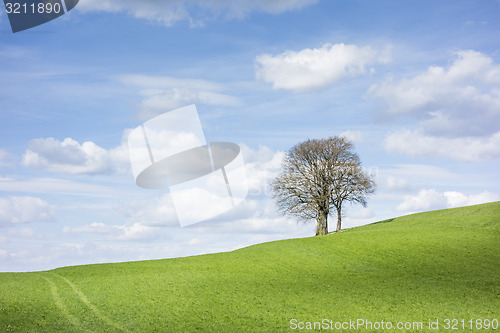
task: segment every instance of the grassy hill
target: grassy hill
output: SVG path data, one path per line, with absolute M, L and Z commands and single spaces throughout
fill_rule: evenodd
M 478 332 L 500 320 L 500 202 L 460 208 L 428 212 L 401 217 L 325 236 L 265 243 L 231 252 L 175 259 L 69 267 L 43 272 L 21 273 L 0 273 L 0 332 L 287 332 L 319 322 L 325 331 L 364 332 L 448 332 L 446 319 L 458 321 L 455 332 Z M 429 330 L 429 320 L 434 323 L 438 320 L 438 329 Z M 406 325 L 407 329 L 395 329 L 398 322 Z M 394 329 L 385 329 L 388 321 Z M 449 323 L 452 329 L 455 321 Z

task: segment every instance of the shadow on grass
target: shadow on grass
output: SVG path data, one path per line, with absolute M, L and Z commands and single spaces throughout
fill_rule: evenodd
M 392 219 L 387 219 L 382 221 L 371 223 L 371 225 L 379 224 L 388 223 L 389 223 L 395 220 L 395 218 L 390 218 Z

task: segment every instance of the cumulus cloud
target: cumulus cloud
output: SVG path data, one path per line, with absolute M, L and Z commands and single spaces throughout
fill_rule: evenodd
M 65 172 L 74 174 L 91 173 L 101 173 L 105 171 L 109 168 L 108 156 L 106 150 L 98 146 L 92 142 L 85 142 L 81 144 L 70 138 L 65 138 L 62 142 L 52 138 L 38 138 L 30 141 L 22 161 L 23 165 L 29 167 L 34 167 L 55 172 Z
M 371 86 L 368 92 L 368 96 L 382 99 L 386 104 L 385 112 L 389 114 L 418 114 L 426 117 L 425 124 L 429 131 L 436 130 L 442 131 L 448 129 L 452 132 L 465 131 L 469 133 L 477 130 L 475 123 L 470 121 L 480 117 L 480 115 L 493 117 L 498 120 L 499 114 L 495 112 L 500 104 L 500 65 L 494 64 L 492 59 L 479 52 L 469 50 L 457 52 L 454 61 L 447 69 L 439 66 L 431 66 L 424 72 L 412 78 L 405 78 L 395 84 L 393 77 L 388 77 L 384 82 Z M 462 122 L 458 119 L 461 114 L 467 118 Z M 488 124 L 485 119 L 480 125 Z M 480 126 L 479 130 L 484 131 L 484 126 Z M 456 128 L 459 124 L 462 128 Z M 446 122 L 457 122 L 452 124 Z
M 208 18 L 222 14 L 224 14 L 229 18 L 242 18 L 254 11 L 276 14 L 291 10 L 299 9 L 317 3 L 319 0 L 281 0 L 277 1 L 257 0 L 242 0 L 238 1 L 226 0 L 171 0 L 167 1 L 145 0 L 141 1 L 129 0 L 89 0 L 81 2 L 77 8 L 84 11 L 126 12 L 138 18 L 158 21 L 166 26 L 170 26 L 180 21 L 187 21 L 194 26 L 203 24 Z
M 16 224 L 34 222 L 50 221 L 54 219 L 55 207 L 49 204 L 40 198 L 27 196 L 12 196 L 8 197 L 0 198 L 0 224 Z
M 345 138 L 355 144 L 360 144 L 364 142 L 363 133 L 360 131 L 355 131 L 347 130 L 349 131 L 342 132 L 340 135 L 340 136 Z
M 414 131 L 407 130 L 395 132 L 387 136 L 384 142 L 384 146 L 387 151 L 394 153 L 405 154 L 411 156 L 436 156 L 449 158 L 460 161 L 472 162 L 500 158 L 500 131 L 488 137 L 470 137 L 454 138 L 438 137 L 425 134 L 420 128 Z
M 137 87 L 142 98 L 138 108 L 139 113 L 138 116 L 141 120 L 147 120 L 155 116 L 177 108 L 192 104 L 200 104 L 224 106 L 235 106 L 240 104 L 239 98 L 223 93 L 228 89 L 225 85 L 201 79 L 182 79 L 163 76 L 131 75 L 121 75 L 118 80 L 127 85 Z
M 423 155 L 436 154 L 458 160 L 467 160 L 472 161 L 499 157 L 498 141 L 500 137 L 498 129 L 500 121 L 500 65 L 494 63 L 490 57 L 475 51 L 469 50 L 457 52 L 454 60 L 448 68 L 436 66 L 429 67 L 426 71 L 412 78 L 406 78 L 397 83 L 391 78 L 370 88 L 367 95 L 376 100 L 382 100 L 385 106 L 384 113 L 391 116 L 411 115 L 419 118 L 419 128 L 414 131 L 402 131 L 390 134 L 385 141 L 385 147 L 390 151 L 418 156 Z
M 500 195 L 486 191 L 478 194 L 466 195 L 460 192 L 454 191 L 439 192 L 433 189 L 421 189 L 417 195 L 409 195 L 405 196 L 404 201 L 396 207 L 396 211 L 409 213 L 439 209 L 460 207 L 465 206 L 478 204 L 497 201 L 500 200 Z
M 124 163 L 128 163 L 128 151 L 125 143 L 115 149 L 107 150 L 90 141 L 80 143 L 70 138 L 60 141 L 54 138 L 38 138 L 30 141 L 22 159 L 22 164 L 27 167 L 32 167 L 53 172 L 59 172 L 71 174 L 95 174 L 110 173 L 122 171 Z
M 307 91 L 320 90 L 325 88 L 339 80 L 346 77 L 354 77 L 368 73 L 366 66 L 376 63 L 387 62 L 391 59 L 386 55 L 388 51 L 382 52 L 378 52 L 369 46 L 359 47 L 355 45 L 335 44 L 325 44 L 321 48 L 311 49 L 305 49 L 298 51 L 293 51 L 289 50 L 277 55 L 264 54 L 257 56 L 255 61 L 257 78 L 266 82 L 272 83 L 274 89 L 287 89 L 297 91 Z

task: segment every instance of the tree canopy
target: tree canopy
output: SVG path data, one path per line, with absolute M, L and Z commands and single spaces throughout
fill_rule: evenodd
M 367 196 L 375 191 L 375 181 L 362 169 L 359 156 L 353 151 L 354 145 L 344 137 L 335 136 L 324 139 L 310 139 L 300 143 L 291 148 L 285 156 L 282 167 L 282 173 L 276 177 L 272 184 L 273 196 L 280 211 L 286 214 L 294 215 L 303 219 L 316 219 L 317 223 L 316 235 L 324 235 L 328 233 L 328 216 L 333 209 L 337 215 L 337 232 L 341 230 L 342 206 L 344 202 L 355 202 L 367 206 Z

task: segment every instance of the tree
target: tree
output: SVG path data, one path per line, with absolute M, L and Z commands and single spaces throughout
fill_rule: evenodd
M 328 216 L 331 210 L 335 210 L 337 215 L 337 225 L 336 232 L 341 231 L 342 207 L 344 202 L 357 202 L 366 207 L 366 197 L 375 191 L 375 182 L 367 173 L 362 170 L 359 157 L 353 150 L 353 144 L 345 138 L 336 136 L 324 139 L 314 139 L 305 141 L 294 146 L 287 153 L 282 164 L 283 172 L 272 181 L 273 196 L 280 211 L 286 214 L 294 215 L 304 219 L 316 219 L 317 223 L 316 235 L 324 235 L 328 233 Z

